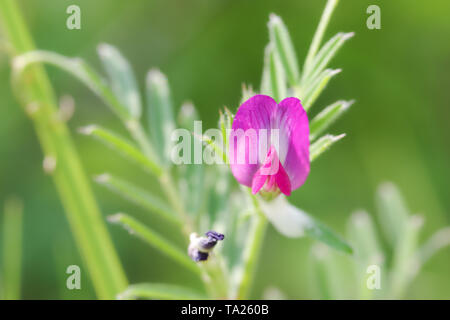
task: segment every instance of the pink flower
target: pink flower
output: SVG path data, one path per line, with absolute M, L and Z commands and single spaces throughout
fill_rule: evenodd
M 232 173 L 239 183 L 251 188 L 254 194 L 261 192 L 276 193 L 280 191 L 286 195 L 290 195 L 292 191 L 303 185 L 310 171 L 309 148 L 309 125 L 307 115 L 299 99 L 293 97 L 284 99 L 278 104 L 271 97 L 263 95 L 255 95 L 240 106 L 233 121 L 229 149 L 230 161 Z

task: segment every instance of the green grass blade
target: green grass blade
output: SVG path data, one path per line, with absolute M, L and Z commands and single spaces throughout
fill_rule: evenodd
M 95 125 L 90 125 L 79 129 L 80 133 L 93 137 L 97 139 L 103 143 L 109 146 L 116 151 L 120 153 L 126 158 L 133 161 L 139 165 L 145 170 L 153 174 L 159 178 L 162 174 L 162 170 L 160 166 L 142 153 L 139 149 L 130 142 L 114 133 L 99 126 Z
M 272 44 L 274 44 L 275 49 L 277 52 L 286 74 L 287 79 L 290 85 L 294 86 L 298 84 L 299 76 L 299 69 L 297 60 L 297 56 L 291 39 L 288 31 L 285 25 L 279 16 L 271 13 L 270 18 L 268 25 L 270 40 Z
M 323 136 L 317 140 L 317 141 L 310 145 L 310 159 L 311 163 L 313 161 L 319 156 L 326 151 L 335 143 L 345 137 L 345 133 L 337 136 L 327 134 L 327 135 Z
M 355 101 L 345 101 L 341 100 L 336 102 L 325 108 L 311 120 L 310 125 L 310 140 L 313 141 L 341 116 Z
M 98 46 L 98 53 L 105 69 L 109 77 L 110 83 L 114 93 L 120 101 L 128 110 L 132 117 L 137 119 L 140 118 L 142 110 L 140 94 L 134 73 L 129 63 L 115 47 L 107 44 L 102 44 Z
M 302 98 L 303 98 L 302 103 L 306 111 L 310 109 L 313 104 L 320 95 L 327 85 L 330 80 L 336 75 L 341 72 L 341 69 L 331 70 L 333 69 L 326 69 L 316 77 L 316 78 L 306 90 Z
M 117 194 L 144 208 L 156 213 L 168 221 L 180 225 L 181 221 L 173 210 L 161 200 L 145 190 L 136 186 L 131 183 L 116 177 L 110 174 L 103 174 L 96 177 L 95 181 L 111 190 Z
M 96 202 L 87 178 L 65 122 L 55 120 L 58 108 L 52 86 L 43 68 L 39 64 L 31 67 L 25 71 L 27 82 L 16 82 L 16 92 L 24 108 L 31 104 L 35 105 L 34 112 L 31 116 L 40 143 L 45 156 L 54 159 L 55 166 L 49 172 L 52 176 L 61 200 L 75 240 L 85 263 L 97 295 L 100 299 L 112 299 L 127 287 L 127 281 L 120 262 Z M 12 58 L 16 55 L 34 50 L 34 45 L 15 0 L 1 0 L 0 5 L 0 16 L 4 33 L 11 45 Z
M 3 296 L 5 300 L 17 300 L 21 298 L 21 283 L 22 261 L 23 209 L 23 203 L 17 198 L 11 197 L 6 200 L 4 212 L 3 223 L 3 272 L 2 276 L 3 282 Z
M 328 0 L 325 8 L 323 12 L 317 29 L 315 33 L 311 44 L 308 51 L 307 56 L 305 60 L 304 70 L 305 73 L 309 72 L 312 62 L 318 50 L 322 40 L 324 34 L 333 12 L 339 0 Z
M 142 298 L 147 299 L 178 300 L 205 300 L 209 298 L 202 293 L 196 291 L 192 289 L 175 285 L 170 284 L 148 283 L 141 283 L 139 284 L 131 285 L 122 293 L 118 295 L 118 299 L 138 299 Z
M 153 143 L 156 147 L 159 157 L 166 166 L 172 165 L 171 156 L 172 147 L 174 143 L 171 139 L 172 134 L 175 129 L 175 121 L 174 114 L 167 77 L 158 70 L 155 69 L 148 72 L 146 82 L 147 97 L 148 117 L 149 129 Z
M 119 224 L 129 231 L 132 234 L 137 236 L 153 247 L 183 266 L 195 273 L 199 275 L 201 274 L 201 270 L 190 258 L 187 253 L 187 247 L 184 252 L 157 233 L 149 228 L 130 216 L 122 213 L 119 213 L 108 217 L 108 221 Z

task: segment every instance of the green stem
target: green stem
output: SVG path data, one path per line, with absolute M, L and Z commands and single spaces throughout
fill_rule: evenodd
M 3 225 L 3 267 L 4 299 L 7 300 L 16 300 L 20 299 L 21 283 L 22 247 L 23 203 L 15 197 L 7 198 L 5 205 Z
M 262 212 L 257 199 L 254 195 L 251 195 L 255 211 L 255 213 L 252 219 L 252 224 L 249 233 L 246 249 L 243 254 L 243 260 L 244 264 L 242 276 L 238 286 L 237 295 L 237 299 L 247 299 L 251 286 L 255 272 L 256 266 L 264 239 L 265 233 L 267 226 L 267 220 Z
M 66 124 L 56 116 L 58 110 L 54 93 L 49 80 L 42 66 L 37 65 L 29 68 L 25 73 L 20 99 L 32 119 L 47 162 L 46 171 L 51 173 L 62 202 L 78 247 L 89 272 L 98 297 L 102 299 L 114 299 L 116 295 L 127 287 L 127 280 L 94 197 L 89 183 L 74 146 Z M 15 54 L 21 54 L 35 49 L 34 45 L 18 8 L 16 0 L 0 0 L 0 17 L 2 18 L 4 30 Z
M 175 185 L 171 174 L 168 169 L 164 169 L 161 174 L 157 176 L 162 186 L 168 200 L 174 210 L 179 214 L 180 218 L 184 220 L 185 224 L 183 231 L 188 238 L 190 233 L 193 232 L 193 226 L 192 222 L 190 218 L 187 214 L 183 206 L 179 200 L 178 191 Z M 141 125 L 137 120 L 132 122 L 128 122 L 127 126 L 131 134 L 136 141 L 139 145 L 143 153 L 149 158 L 153 160 L 157 159 L 154 150 L 152 146 L 149 142 L 145 133 Z
M 194 231 L 192 221 L 186 212 L 180 200 L 180 196 L 177 193 L 178 191 L 174 183 L 170 173 L 167 169 L 159 178 L 161 184 L 168 200 L 174 210 L 178 213 L 180 217 L 185 223 L 183 230 L 184 234 L 188 237 L 185 239 L 189 239 L 189 235 Z

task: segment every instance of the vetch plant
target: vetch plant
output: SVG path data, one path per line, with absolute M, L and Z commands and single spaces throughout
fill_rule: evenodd
M 338 101 L 325 108 L 314 118 L 308 120 L 308 113 L 329 82 L 341 70 L 327 69 L 328 64 L 353 33 L 339 33 L 321 46 L 323 35 L 338 0 L 328 0 L 302 69 L 301 68 L 287 29 L 280 17 L 270 14 L 268 26 L 270 40 L 264 51 L 264 65 L 260 89 L 256 92 L 244 86 L 241 106 L 234 115 L 228 108 L 220 112 L 219 121 L 220 139 L 205 134 L 194 135 L 193 153 L 207 151 L 230 165 L 207 166 L 191 164 L 174 165 L 171 158 L 176 143 L 171 138 L 174 128 L 184 128 L 192 132 L 195 120 L 200 120 L 193 104 L 184 104 L 176 117 L 168 80 L 159 70 L 153 69 L 147 73 L 145 99 L 141 95 L 130 64 L 114 46 L 103 44 L 97 48 L 108 79 L 105 79 L 80 58 L 69 58 L 53 52 L 25 49 L 13 61 L 13 82 L 18 89 L 25 74 L 41 63 L 50 64 L 68 72 L 86 85 L 109 106 L 129 132 L 129 139 L 96 124 L 83 127 L 79 131 L 104 143 L 158 180 L 165 195 L 163 199 L 125 179 L 110 173 L 103 173 L 95 178 L 96 182 L 164 219 L 182 234 L 186 240 L 184 248 L 172 243 L 156 230 L 157 226 L 146 226 L 130 215 L 121 212 L 110 217 L 108 221 L 121 225 L 183 267 L 197 275 L 204 284 L 204 293 L 171 284 L 148 283 L 131 285 L 125 291 L 117 292 L 117 288 L 123 288 L 124 281 L 103 297 L 110 297 L 113 290 L 119 298 L 151 298 L 184 299 L 213 298 L 248 298 L 268 221 L 282 234 L 289 237 L 309 236 L 337 250 L 351 254 L 353 249 L 332 231 L 314 218 L 288 202 L 287 197 L 304 183 L 310 170 L 310 163 L 345 135 L 322 134 L 348 109 L 353 101 Z M 232 132 L 239 129 L 266 130 L 266 137 L 257 133 L 256 146 L 246 144 L 246 135 L 237 138 Z M 59 157 L 57 151 L 55 170 L 60 170 L 69 159 Z M 244 154 L 244 163 L 233 162 L 230 155 Z M 78 234 L 82 247 L 88 245 L 86 235 Z M 89 218 L 74 224 L 78 227 L 89 226 Z M 93 241 L 98 250 L 110 244 Z M 267 149 L 260 153 L 259 141 L 263 141 Z M 148 120 L 142 119 L 143 107 L 147 110 Z M 94 265 L 91 251 L 86 260 Z M 242 186 L 238 188 L 233 181 L 233 175 Z M 256 158 L 256 163 L 250 163 L 247 158 Z M 47 138 L 44 125 L 42 140 Z M 18 95 L 23 98 L 23 93 L 18 91 Z M 99 274 L 93 271 L 92 278 Z
M 338 256 L 320 244 L 313 247 L 311 258 L 314 294 L 320 299 L 343 299 L 347 298 L 370 299 L 402 299 L 413 281 L 419 274 L 425 264 L 437 253 L 442 249 L 450 245 L 450 227 L 445 227 L 433 233 L 424 243 L 420 243 L 419 237 L 425 221 L 423 216 L 418 214 L 412 214 L 398 188 L 393 183 L 387 182 L 380 185 L 375 196 L 377 216 L 380 228 L 378 228 L 372 216 L 364 210 L 359 210 L 353 213 L 348 222 L 348 238 L 354 248 L 354 254 L 350 260 L 345 256 Z M 345 281 L 349 286 L 341 285 Z M 371 282 L 372 278 L 377 280 Z

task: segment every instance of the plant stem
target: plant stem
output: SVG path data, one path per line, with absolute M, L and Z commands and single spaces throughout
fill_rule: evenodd
M 16 300 L 20 299 L 21 283 L 22 247 L 22 241 L 23 209 L 23 205 L 21 201 L 15 197 L 11 197 L 6 200 L 5 206 L 3 224 L 3 266 L 4 300 Z
M 167 169 L 159 178 L 159 180 L 172 207 L 178 213 L 180 217 L 186 223 L 183 229 L 183 233 L 188 237 L 185 239 L 189 239 L 190 232 L 193 232 L 193 226 L 192 222 L 190 218 L 185 211 L 184 207 L 181 203 L 180 198 L 177 194 L 177 189 L 174 183 L 170 173 Z
M 261 211 L 258 201 L 254 195 L 251 195 L 253 203 L 255 209 L 255 213 L 252 220 L 252 224 L 249 233 L 247 245 L 246 249 L 243 254 L 243 262 L 244 264 L 242 277 L 238 286 L 237 295 L 237 299 L 247 299 L 256 269 L 256 264 L 258 260 L 263 242 L 267 225 L 267 219 Z
M 80 161 L 65 123 L 56 116 L 58 110 L 54 93 L 49 80 L 42 66 L 38 65 L 29 68 L 25 73 L 20 99 L 33 122 L 46 159 L 46 171 L 52 175 L 63 205 L 78 247 L 89 272 L 98 297 L 102 299 L 114 299 L 116 294 L 126 289 L 127 283 L 125 275 L 94 197 L 89 183 Z M 0 0 L 0 17 L 2 18 L 4 30 L 15 54 L 21 54 L 34 49 L 34 45 L 18 8 L 16 0 Z
M 163 169 L 160 175 L 157 176 L 162 186 L 168 200 L 174 210 L 179 214 L 180 218 L 184 220 L 185 226 L 183 229 L 184 234 L 189 238 L 189 234 L 193 231 L 193 227 L 192 222 L 181 203 L 177 194 L 177 189 L 173 181 L 173 179 L 169 169 Z M 139 121 L 134 121 L 127 123 L 127 127 L 133 137 L 139 145 L 142 151 L 146 156 L 152 160 L 157 160 L 153 147 L 149 142 L 145 133 Z

